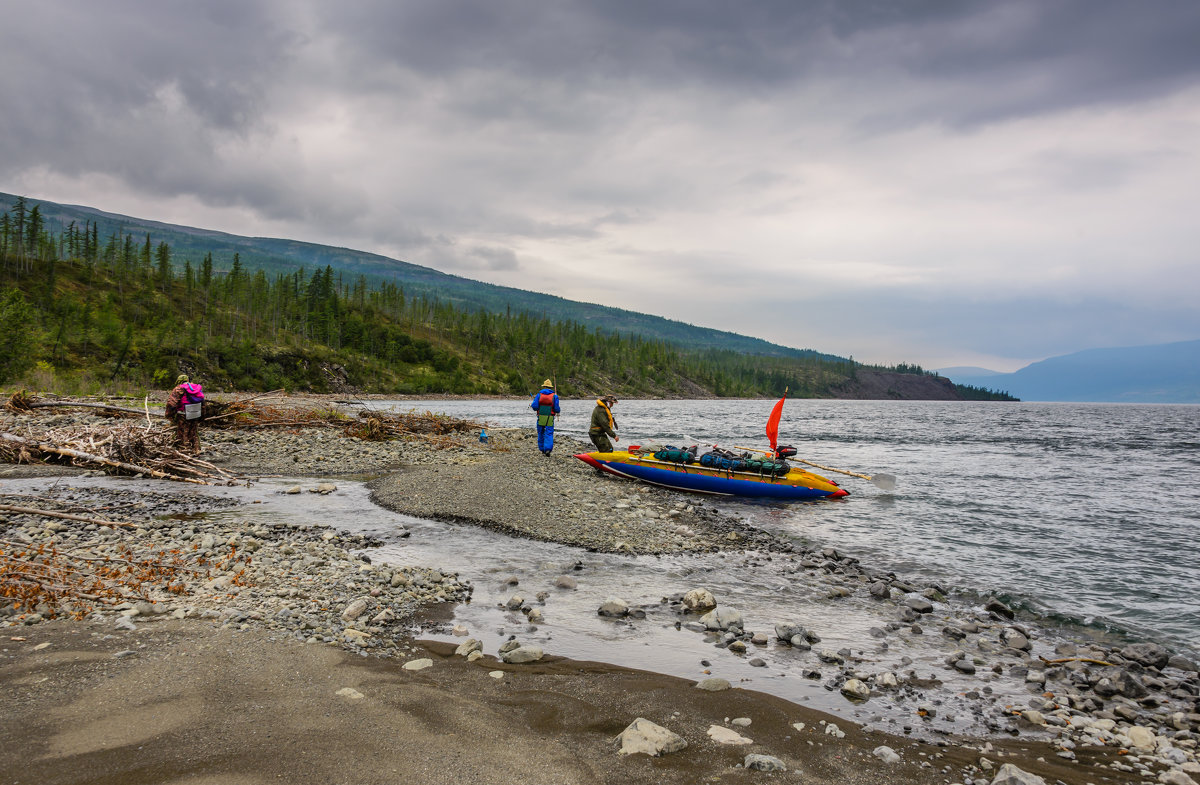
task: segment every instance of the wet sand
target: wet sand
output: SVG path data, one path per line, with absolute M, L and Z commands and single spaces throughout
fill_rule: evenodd
M 432 658 L 432 668 L 413 672 L 394 659 L 358 656 L 339 648 L 281 640 L 258 628 L 236 631 L 194 621 L 163 620 L 129 632 L 87 622 L 51 622 L 28 629 L 7 629 L 0 651 L 0 678 L 6 686 L 6 707 L 0 725 L 0 769 L 7 783 L 255 783 L 278 782 L 368 783 L 672 783 L 777 781 L 835 785 L 961 782 L 964 767 L 978 764 L 980 752 L 954 744 L 943 747 L 859 730 L 843 722 L 844 739 L 823 733 L 822 714 L 760 693 L 738 689 L 710 694 L 683 679 L 552 657 L 528 665 L 506 665 L 488 657 L 472 662 L 453 656 L 449 644 L 429 644 L 412 656 Z M 996 740 L 990 760 L 1013 763 L 1054 783 L 1123 782 L 1089 767 L 1085 754 L 1074 765 L 1055 759 L 1045 745 Z M 684 736 L 689 747 L 664 757 L 618 754 L 613 738 L 637 717 L 645 717 Z M 754 741 L 753 746 L 720 746 L 708 738 L 706 730 L 740 716 L 753 722 L 735 730 Z M 789 770 L 768 774 L 737 767 L 749 752 L 778 756 Z M 870 753 L 884 743 L 904 756 L 900 763 L 885 764 Z M 362 698 L 337 694 L 345 688 L 354 689 Z

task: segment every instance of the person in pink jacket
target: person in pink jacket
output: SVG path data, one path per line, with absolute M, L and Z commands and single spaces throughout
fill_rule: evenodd
M 201 385 L 190 383 L 189 378 L 186 374 L 180 374 L 176 380 L 176 385 L 168 396 L 165 409 L 167 418 L 174 421 L 176 426 L 176 440 L 181 450 L 193 454 L 199 454 L 201 450 L 199 441 L 198 430 L 199 423 L 202 416 L 204 396 Z

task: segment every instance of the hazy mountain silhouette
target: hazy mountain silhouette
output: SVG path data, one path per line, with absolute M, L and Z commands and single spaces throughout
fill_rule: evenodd
M 1200 340 L 1144 346 L 1091 349 L 1047 359 L 1006 374 L 979 368 L 947 368 L 937 371 L 956 383 L 1003 390 L 1026 401 L 1068 401 L 1162 403 L 1200 403 Z

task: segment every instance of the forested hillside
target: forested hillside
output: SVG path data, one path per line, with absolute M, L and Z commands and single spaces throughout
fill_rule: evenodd
M 211 253 L 198 259 L 178 258 L 170 245 L 149 235 L 102 235 L 96 223 L 69 224 L 57 233 L 47 229 L 38 207 L 21 201 L 0 216 L 0 385 L 24 384 L 70 392 L 128 391 L 167 386 L 181 369 L 192 373 L 213 389 L 406 393 L 529 394 L 549 375 L 569 397 L 607 391 L 626 396 L 774 396 L 786 388 L 796 397 L 836 397 L 861 367 L 851 361 L 814 353 L 795 357 L 750 355 L 729 350 L 683 349 L 666 342 L 517 312 L 471 310 L 387 283 L 373 285 L 363 273 L 349 278 L 329 266 L 269 274 L 263 269 L 249 270 L 235 252 L 229 272 L 216 271 Z M 903 366 L 894 370 L 923 375 L 920 368 Z M 985 392 L 963 388 L 968 398 Z
M 809 356 L 820 355 L 814 350 L 781 346 L 760 339 L 612 307 L 573 301 L 547 294 L 480 282 L 367 252 L 284 239 L 248 237 L 113 214 L 89 207 L 43 202 L 37 204 L 45 230 L 62 237 L 72 226 L 93 236 L 98 243 L 111 236 L 141 238 L 149 234 L 158 242 L 169 244 L 174 260 L 212 258 L 216 274 L 228 272 L 236 255 L 246 271 L 264 270 L 268 277 L 302 268 L 310 271 L 328 266 L 349 280 L 362 274 L 372 288 L 387 283 L 403 287 L 408 297 L 420 296 L 455 305 L 466 311 L 522 312 L 556 321 L 573 322 L 608 332 L 634 334 L 691 349 L 723 349 L 756 355 Z M 0 193 L 0 211 L 14 212 L 19 197 Z M 67 259 L 68 251 L 60 248 L 59 255 Z M 826 359 L 840 359 L 826 354 Z

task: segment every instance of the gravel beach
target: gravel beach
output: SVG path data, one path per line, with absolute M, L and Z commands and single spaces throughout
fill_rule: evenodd
M 954 674 L 1018 681 L 1029 700 L 1001 711 L 996 736 L 923 740 L 868 730 L 759 692 L 560 658 L 518 641 L 489 657 L 466 637 L 461 645 L 420 641 L 422 625 L 437 623 L 474 588 L 449 571 L 371 563 L 372 540 L 312 524 L 280 527 L 237 518 L 228 501 L 164 480 L 153 491 L 70 486 L 79 469 L 0 465 L 0 505 L 85 517 L 92 522 L 0 509 L 0 535 L 7 555 L 76 571 L 99 560 L 139 566 L 140 572 L 77 590 L 104 600 L 4 612 L 0 666 L 10 703 L 0 724 L 0 771 L 8 782 L 560 782 L 564 783 L 746 781 L 825 783 L 1119 783 L 1157 781 L 1186 785 L 1200 778 L 1196 757 L 1200 680 L 1194 664 L 1152 645 L 1063 648 L 1055 658 L 1032 657 L 1028 630 L 1000 602 L 938 630 Z M 844 554 L 803 551 L 689 496 L 603 477 L 570 455 L 590 448 L 562 438 L 549 459 L 537 454 L 532 431 L 491 429 L 486 446 L 465 439 L 446 450 L 421 440 L 364 442 L 327 427 L 281 430 L 201 430 L 206 460 L 244 478 L 270 475 L 369 478 L 373 501 L 397 512 L 613 554 L 762 553 L 795 565 L 797 580 L 814 581 L 822 590 L 870 593 L 893 615 L 882 635 L 926 622 L 938 587 L 910 586 L 897 576 L 873 575 Z M 824 666 L 843 694 L 908 688 L 904 674 L 865 672 L 851 660 Z M 0 417 L 0 431 L 101 425 L 101 416 L 45 411 Z M 715 612 L 689 622 L 715 625 L 729 648 L 751 643 L 748 630 Z M 54 493 L 10 494 L 4 478 L 56 475 Z M 824 653 L 799 630 L 776 624 L 771 642 Z M 299 484 L 292 493 L 330 493 L 329 480 Z M 619 734 L 627 748 L 657 750 L 661 754 L 620 753 Z

